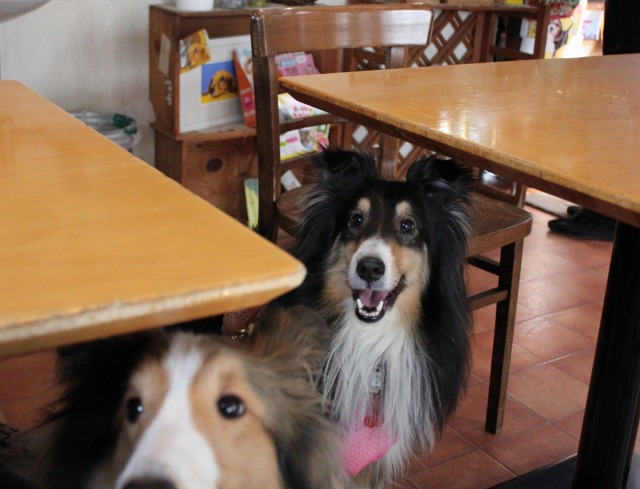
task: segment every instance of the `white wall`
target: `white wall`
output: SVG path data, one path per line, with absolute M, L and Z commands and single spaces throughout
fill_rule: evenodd
M 135 118 L 143 137 L 133 154 L 154 165 L 153 132 L 148 124 L 156 119 L 149 99 L 148 83 L 148 5 L 153 4 L 175 4 L 175 0 L 52 0 L 44 6 L 21 17 L 0 24 L 0 80 L 18 80 L 67 111 L 92 110 L 124 113 Z M 345 0 L 319 0 L 318 4 L 344 4 Z
M 148 82 L 148 8 L 150 4 L 175 3 L 171 0 L 51 0 L 48 4 L 24 16 L 0 24 L 0 80 L 18 80 L 67 111 L 88 110 L 122 112 L 135 118 L 144 137 L 133 153 L 152 164 L 154 160 L 153 135 L 149 125 L 155 118 L 149 98 Z

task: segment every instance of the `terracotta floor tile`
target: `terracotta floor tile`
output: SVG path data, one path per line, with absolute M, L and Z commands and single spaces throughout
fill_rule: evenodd
M 551 362 L 552 365 L 571 376 L 587 385 L 589 384 L 591 376 L 594 356 L 595 351 L 595 347 L 590 347 L 587 349 L 567 356 Z
M 585 302 L 583 298 L 574 294 L 565 286 L 561 286 L 555 283 L 556 275 L 555 277 L 537 278 L 533 280 L 524 281 L 520 285 L 518 300 L 518 304 L 523 304 L 535 313 L 535 315 L 542 315 L 574 307 Z
M 593 268 L 590 270 L 596 271 L 605 277 L 608 277 L 609 271 L 609 264 L 608 264 Z
M 571 294 L 582 298 L 584 302 L 591 301 L 598 303 L 603 302 L 606 286 L 606 276 L 599 272 L 589 269 L 581 269 L 563 274 L 559 274 L 553 277 L 555 286 L 567 289 Z
M 45 351 L 28 355 L 0 360 L 0 394 L 0 403 L 29 399 L 39 397 L 45 389 L 49 388 L 54 384 L 55 376 L 56 353 L 52 351 Z
M 490 372 L 493 347 L 493 331 L 486 331 L 488 332 L 478 333 L 473 336 L 472 345 L 472 372 L 483 380 L 488 381 L 490 377 Z M 512 345 L 511 372 L 516 371 L 533 365 L 539 363 L 541 359 L 515 343 Z
M 479 384 L 481 384 L 485 383 L 485 380 L 476 375 L 472 371 L 469 376 L 467 387 L 470 388 Z
M 551 250 L 563 247 L 567 247 L 569 238 L 550 232 L 547 223 L 549 219 L 542 220 L 537 217 L 539 216 L 534 216 L 534 223 L 531 234 L 525 239 L 525 251 L 532 249 Z
M 594 247 L 591 242 L 580 240 L 573 240 L 572 246 L 558 246 L 548 249 L 553 255 L 560 256 L 581 267 L 588 268 L 592 268 L 610 264 L 612 244 L 608 243 L 603 247 Z M 568 240 L 572 238 L 564 238 Z
M 4 415 L 6 423 L 16 428 L 25 429 L 29 429 L 34 427 L 43 421 L 43 410 L 48 404 L 46 400 L 42 399 L 30 399 L 23 401 L 18 401 L 2 404 L 2 411 Z
M 419 453 L 412 457 L 409 461 L 406 467 L 406 473 L 407 475 L 424 469 L 426 466 L 425 461 L 426 455 Z
M 518 301 L 516 312 L 516 323 L 528 320 L 538 316 L 539 314 L 538 312 L 524 304 Z
M 554 313 L 549 316 L 549 320 L 554 323 L 560 324 L 565 327 L 585 337 L 595 344 L 599 329 L 602 306 L 591 303 L 585 303 L 578 306 Z
M 473 329 L 474 333 L 478 333 L 486 331 L 493 331 L 495 323 L 495 305 L 479 308 L 473 312 Z
M 535 413 L 511 399 L 507 398 L 503 428 L 500 434 L 495 435 L 485 431 L 486 408 L 487 404 L 488 384 L 482 384 L 469 389 L 449 424 L 454 429 L 467 440 L 476 446 L 481 447 L 509 437 L 545 423 L 544 419 Z
M 549 364 L 542 364 L 515 373 L 510 376 L 509 387 L 509 395 L 532 411 L 549 420 L 554 420 L 568 415 L 584 408 L 586 401 L 588 386 Z
M 550 253 L 548 249 L 544 249 L 529 247 L 525 246 L 525 251 L 523 255 L 522 268 L 523 279 L 529 280 L 542 278 L 557 274 L 580 270 L 580 267 L 573 262 L 561 256 Z
M 411 484 L 408 480 L 404 479 L 402 480 L 396 481 L 394 485 L 394 489 L 416 489 L 414 485 Z
M 550 424 L 523 433 L 485 448 L 486 452 L 515 473 L 520 475 L 567 457 L 577 452 L 578 444 L 577 440 L 558 428 Z
M 573 437 L 577 440 L 579 440 L 581 433 L 584 414 L 584 410 L 582 410 L 565 417 L 554 421 L 553 424 Z M 637 437 L 635 442 L 634 451 L 640 455 L 640 437 Z
M 451 427 L 447 427 L 431 453 L 423 455 L 420 459 L 423 467 L 430 467 L 442 463 L 473 451 L 477 448 Z
M 416 489 L 485 489 L 504 481 L 513 478 L 514 474 L 482 451 L 475 451 L 470 453 L 416 473 L 409 476 L 408 480 Z
M 582 425 L 584 414 L 584 409 L 564 417 L 559 419 L 553 422 L 554 426 L 555 425 L 570 435 L 578 441 L 581 433 Z
M 471 294 L 497 286 L 497 276 L 472 266 L 468 265 L 466 268 L 467 284 L 468 292 Z
M 546 315 L 519 323 L 515 325 L 514 339 L 514 343 L 535 355 L 539 358 L 545 360 L 550 360 L 582 350 L 591 346 L 592 342 L 583 336 L 561 325 L 554 321 L 552 316 Z

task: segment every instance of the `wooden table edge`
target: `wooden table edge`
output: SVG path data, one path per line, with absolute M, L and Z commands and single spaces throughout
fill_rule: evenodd
M 79 311 L 70 308 L 66 313 L 60 313 L 45 317 L 41 316 L 33 319 L 0 324 L 0 358 L 30 353 L 40 350 L 153 328 L 160 322 L 165 325 L 175 324 L 183 321 L 222 314 L 235 310 L 262 305 L 293 289 L 303 282 L 307 270 L 301 265 L 296 271 L 277 278 L 271 278 L 249 284 L 239 283 L 212 290 L 199 290 L 153 299 L 142 299 L 125 303 L 121 301 L 105 304 Z

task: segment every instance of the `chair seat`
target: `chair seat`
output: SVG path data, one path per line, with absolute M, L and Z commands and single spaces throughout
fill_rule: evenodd
M 533 220 L 532 214 L 521 208 L 477 193 L 473 194 L 471 223 L 472 223 L 471 233 L 467 249 L 467 256 L 475 256 L 501 247 L 507 244 L 521 240 L 530 234 Z
M 472 196 L 471 213 L 471 231 L 467 249 L 467 257 L 475 256 L 523 239 L 530 234 L 532 226 L 532 215 L 523 209 L 475 192 Z M 283 230 L 292 236 L 296 235 L 298 225 L 303 214 L 305 196 L 312 189 L 313 185 L 303 185 L 303 186 L 282 194 L 276 205 L 276 221 Z

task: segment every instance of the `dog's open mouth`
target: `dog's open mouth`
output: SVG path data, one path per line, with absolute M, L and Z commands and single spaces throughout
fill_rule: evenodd
M 368 289 L 354 290 L 353 297 L 356 304 L 355 313 L 358 318 L 365 322 L 372 323 L 378 321 L 383 318 L 386 312 L 393 304 L 405 285 L 404 277 L 393 290 L 382 290 Z

